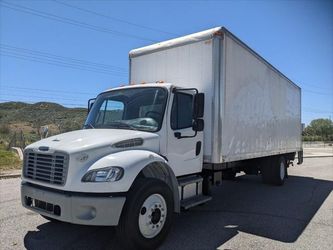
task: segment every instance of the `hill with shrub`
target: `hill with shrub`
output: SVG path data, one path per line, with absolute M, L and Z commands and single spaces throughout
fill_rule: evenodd
M 3 103 L 0 103 L 0 139 L 4 143 L 8 143 L 14 134 L 22 132 L 28 143 L 35 141 L 40 139 L 40 130 L 41 126 L 47 126 L 49 131 L 49 136 L 82 128 L 85 119 L 87 114 L 87 110 L 83 108 L 68 108 L 56 103 L 46 102 L 40 102 L 31 104 L 20 102 L 7 102 Z

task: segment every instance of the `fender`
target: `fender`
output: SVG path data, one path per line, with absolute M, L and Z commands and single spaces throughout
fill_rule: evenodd
M 98 169 L 110 166 L 118 166 L 124 168 L 124 174 L 122 178 L 116 182 L 94 183 L 85 183 L 91 186 L 99 185 L 100 189 L 103 185 L 104 192 L 128 192 L 133 183 L 141 172 L 145 177 L 151 177 L 160 179 L 168 184 L 170 188 L 173 192 L 175 208 L 175 212 L 179 212 L 179 201 L 178 182 L 172 170 L 165 159 L 159 155 L 151 151 L 143 150 L 129 150 L 115 153 L 105 156 L 97 161 L 86 170 L 88 171 Z

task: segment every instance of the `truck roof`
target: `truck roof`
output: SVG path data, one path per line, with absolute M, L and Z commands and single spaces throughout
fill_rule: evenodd
M 180 46 L 187 44 L 196 42 L 212 38 L 217 34 L 222 31 L 223 27 L 217 27 L 215 28 L 214 28 L 203 31 L 188 35 L 173 39 L 161 42 L 147 46 L 131 50 L 129 53 L 129 57 L 131 58 L 145 54 L 146 54 L 169 48 Z
M 107 89 L 101 93 L 103 93 L 120 89 L 134 88 L 145 87 L 163 87 L 169 89 L 174 85 L 170 83 L 163 83 L 157 82 L 159 83 L 146 83 L 130 84 L 121 86 L 108 89 Z
M 287 79 L 291 84 L 300 89 L 302 89 L 265 59 L 243 42 L 237 37 L 224 27 L 220 26 L 214 28 L 199 32 L 173 39 L 161 42 L 147 46 L 131 50 L 129 53 L 129 58 L 132 58 L 147 54 L 153 53 L 171 48 L 185 45 L 214 38 L 216 36 L 220 36 L 227 35 L 242 46 L 246 48 L 246 49 L 280 75 Z

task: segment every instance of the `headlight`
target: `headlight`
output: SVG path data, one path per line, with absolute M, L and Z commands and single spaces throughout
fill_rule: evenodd
M 108 167 L 99 169 L 93 170 L 91 170 L 84 175 L 81 181 L 84 182 L 112 182 L 120 180 L 123 177 L 124 169 L 120 167 Z

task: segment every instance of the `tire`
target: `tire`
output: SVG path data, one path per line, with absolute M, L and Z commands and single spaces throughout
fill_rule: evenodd
M 233 171 L 233 169 L 226 169 L 222 171 L 222 180 L 234 180 L 236 176 L 236 172 Z
M 55 223 L 59 223 L 62 222 L 58 220 L 44 215 L 41 215 L 43 218 L 51 222 Z
M 263 183 L 267 184 L 271 184 L 271 169 L 272 157 L 267 158 L 263 159 L 262 159 L 260 163 L 260 171 L 262 178 Z
M 278 156 L 278 161 L 273 164 L 273 175 L 272 184 L 281 186 L 282 185 L 284 184 L 285 179 L 287 175 L 287 164 L 286 160 L 284 156 L 280 156 L 279 158 Z
M 210 178 L 207 174 L 207 176 L 204 176 L 202 184 L 202 192 L 204 195 L 211 196 L 212 192 L 211 193 L 212 183 Z M 205 204 L 204 202 L 203 204 Z
M 261 171 L 263 182 L 267 184 L 276 185 L 280 186 L 284 184 L 285 179 L 287 175 L 287 164 L 286 160 L 284 156 L 275 156 L 264 160 L 262 163 L 261 167 Z
M 174 210 L 173 193 L 167 184 L 160 180 L 149 178 L 143 178 L 135 181 L 128 194 L 118 227 L 116 229 L 119 242 L 125 249 L 156 249 L 163 241 L 166 237 L 170 229 L 172 223 Z

